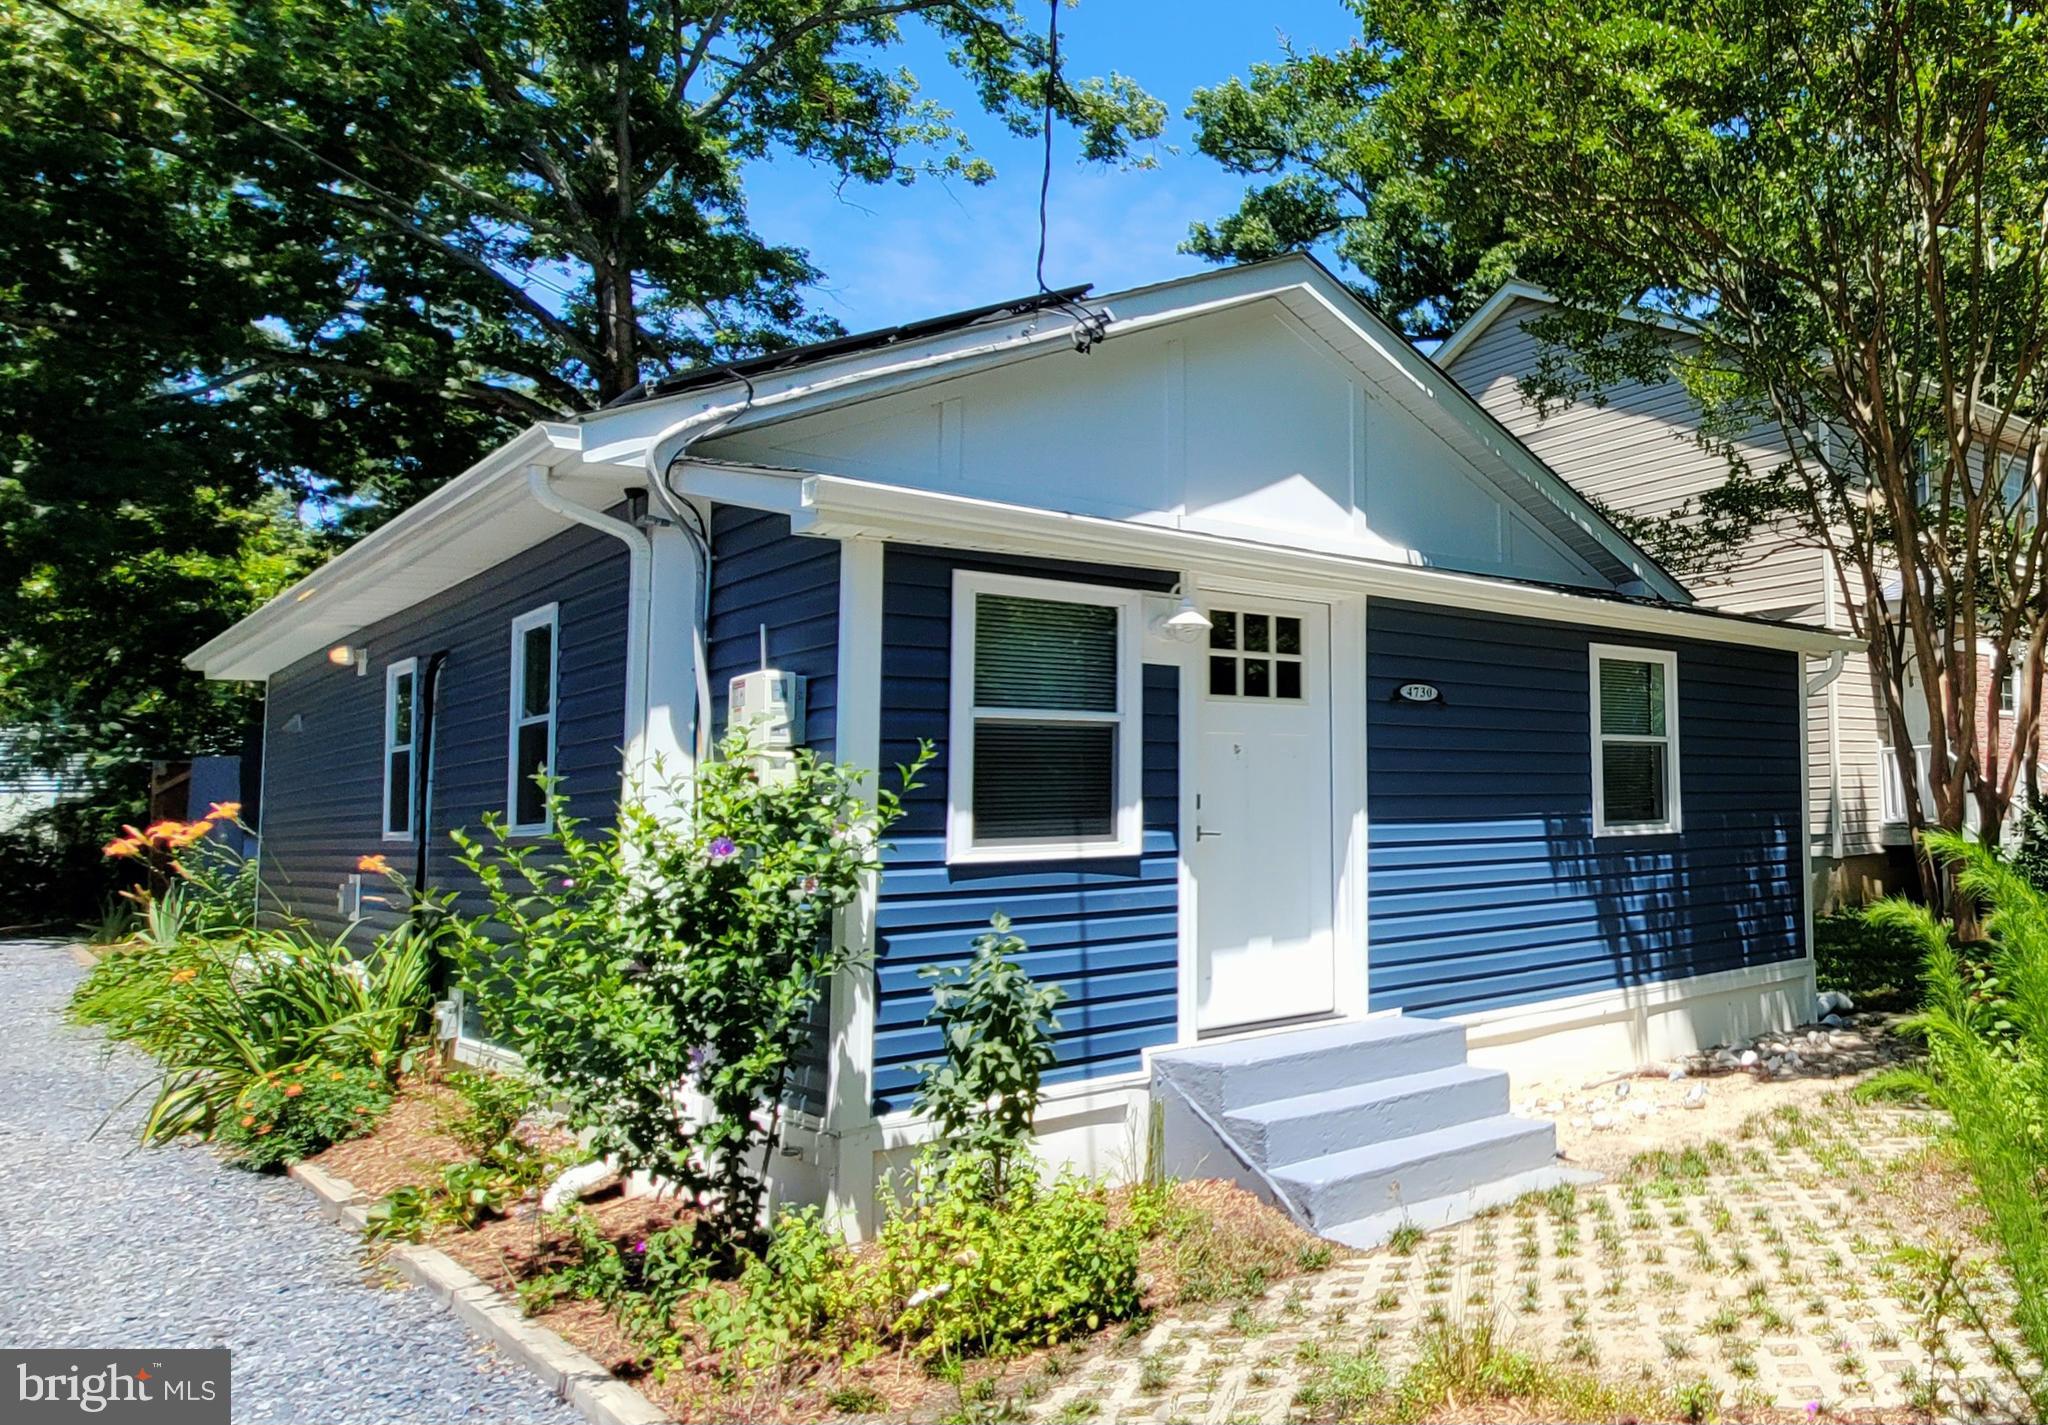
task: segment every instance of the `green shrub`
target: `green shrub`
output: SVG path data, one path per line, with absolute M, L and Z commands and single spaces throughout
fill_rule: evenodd
M 563 799 L 550 792 L 554 831 L 546 839 L 512 838 L 499 819 L 486 818 L 488 843 L 456 833 L 460 861 L 480 879 L 492 907 L 487 915 L 451 920 L 465 983 L 494 1039 L 513 1049 L 594 1152 L 673 1183 L 721 1226 L 712 1239 L 735 1253 L 756 1237 L 765 1190 L 760 1165 L 772 1158 L 781 1104 L 792 1067 L 811 1041 L 814 1013 L 832 976 L 851 961 L 832 919 L 879 869 L 879 838 L 901 813 L 895 794 L 865 797 L 861 775 L 800 750 L 782 776 L 764 777 L 752 766 L 745 737 L 735 734 L 676 796 L 693 808 L 687 825 L 630 800 L 621 806 L 615 827 L 596 841 L 580 835 Z M 676 1112 L 676 1088 L 686 1082 L 698 1090 L 708 1111 L 687 1117 Z M 929 750 L 902 774 L 911 785 Z
M 142 1127 L 145 1141 L 163 1141 L 188 1133 L 211 1134 L 230 1118 L 242 1093 L 274 1074 L 317 1060 L 345 1068 L 368 1067 L 390 1075 L 401 1066 L 408 1040 L 420 1027 L 430 1002 L 431 934 L 406 925 L 379 938 L 368 953 L 358 957 L 344 939 L 322 940 L 294 928 L 251 932 L 217 940 L 180 938 L 165 946 L 116 950 L 103 957 L 74 994 L 70 1013 L 81 1022 L 101 1025 L 111 1037 L 134 1043 L 161 1063 L 157 1097 Z
M 1049 1345 L 1135 1315 L 1141 1307 L 1137 1276 L 1141 1235 L 1135 1227 L 1112 1225 L 1107 1194 L 1099 1184 L 1064 1173 L 1047 1185 L 1019 1178 L 998 1198 L 988 1198 L 978 1178 L 945 1177 L 928 1201 L 894 1211 L 882 1228 L 873 1251 L 857 1264 L 864 1278 L 857 1294 L 878 1337 L 906 1342 L 922 1354 L 979 1355 Z
M 1972 977 L 1942 924 L 1926 908 L 1901 900 L 1884 901 L 1870 910 L 1872 920 L 1913 936 L 1923 948 L 1924 1010 L 1907 1026 L 1927 1040 L 1925 1069 L 1898 1071 L 1873 1083 L 1874 1093 L 1903 1084 L 1917 1087 L 1950 1116 L 1952 1139 L 1975 1181 L 2000 1255 L 2016 1286 L 2011 1317 L 2035 1369 L 2012 1369 L 2013 1384 L 2029 1396 L 2035 1415 L 2048 1418 L 2048 1219 L 2041 1210 L 2041 1188 L 2048 1179 L 2048 1141 L 2044 1141 L 2044 1113 L 2048 1113 L 2048 900 L 2021 874 L 1984 847 L 1954 833 L 1930 832 L 1929 851 L 1954 868 L 1957 894 L 1974 898 L 1983 908 L 1988 949 L 1982 974 Z
M 286 1070 L 274 1071 L 248 1084 L 236 1098 L 234 1109 L 217 1134 L 244 1166 L 263 1171 L 297 1162 L 334 1143 L 367 1134 L 389 1107 L 392 1097 L 388 1079 L 381 1070 L 365 1066 L 345 1067 L 317 1060 Z
M 443 1081 L 456 1096 L 459 1106 L 451 1106 L 443 1115 L 438 1126 L 474 1154 L 490 1153 L 512 1136 L 520 1120 L 536 1105 L 537 1091 L 531 1080 L 516 1072 L 494 1072 L 460 1069 L 450 1072 Z
M 1014 958 L 1027 948 L 1001 913 L 992 917 L 991 929 L 972 941 L 972 958 L 964 968 L 925 966 L 918 974 L 931 982 L 934 1004 L 927 1020 L 940 1028 L 945 1059 L 923 1065 L 914 1108 L 940 1126 L 939 1156 L 969 1162 L 990 1196 L 1002 1197 L 1008 1189 L 1010 1161 L 1028 1153 L 1043 1074 L 1055 1064 L 1056 1007 L 1067 998 L 1059 987 L 1038 985 Z
M 1922 947 L 1912 932 L 1867 917 L 1862 908 L 1841 910 L 1815 918 L 1813 936 L 1817 988 L 1847 993 L 1861 1009 L 1909 1008 L 1918 1004 Z

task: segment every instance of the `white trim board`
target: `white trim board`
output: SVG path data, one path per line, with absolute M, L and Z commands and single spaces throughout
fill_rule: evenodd
M 1293 586 L 1327 599 L 1333 593 L 1376 594 L 1439 606 L 1476 609 L 1567 624 L 1638 631 L 1682 638 L 1816 653 L 1862 649 L 1863 641 L 1819 629 L 1734 616 L 1692 606 L 1638 600 L 1228 537 L 1151 524 L 1083 516 L 975 498 L 767 467 L 730 465 L 691 459 L 682 466 L 685 493 L 791 514 L 793 532 L 831 538 L 864 536 L 942 547 L 1174 569 L 1199 568 L 1206 579 L 1245 578 L 1269 587 Z

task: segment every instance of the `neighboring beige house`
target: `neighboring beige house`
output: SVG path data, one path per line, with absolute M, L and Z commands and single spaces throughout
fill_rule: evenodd
M 1541 346 L 1522 324 L 1551 304 L 1539 288 L 1508 282 L 1433 353 L 1433 359 L 1538 456 L 1584 494 L 1624 513 L 1654 517 L 1724 482 L 1725 460 L 1697 444 L 1697 408 L 1677 381 L 1616 387 L 1601 406 L 1582 401 L 1542 419 L 1524 399 L 1518 383 L 1535 370 Z M 1809 792 L 1816 907 L 1866 897 L 1906 872 L 1903 794 L 1868 656 L 1850 653 L 1840 677 L 1811 699 Z M 1839 589 L 1823 550 L 1785 530 L 1761 530 L 1720 572 L 1686 581 L 1703 603 L 1734 611 L 1848 631 Z M 1755 469 L 1767 470 L 1786 458 L 1783 434 L 1772 429 L 1745 443 L 1744 454 Z

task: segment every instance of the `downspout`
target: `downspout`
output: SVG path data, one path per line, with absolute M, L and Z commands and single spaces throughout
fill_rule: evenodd
M 1825 666 L 1810 676 L 1807 682 L 1807 691 L 1809 695 L 1816 694 L 1826 689 L 1838 679 L 1844 669 L 1846 652 L 1838 649 L 1828 654 L 1828 661 Z
M 649 640 L 652 543 L 649 534 L 630 523 L 604 515 L 562 497 L 552 484 L 548 468 L 537 464 L 527 467 L 529 486 L 536 503 L 570 521 L 615 537 L 626 545 L 628 554 L 628 585 L 622 795 L 631 796 L 639 789 L 644 768 Z
M 431 930 L 436 922 L 431 913 L 425 910 L 430 832 L 432 773 L 434 757 L 434 726 L 440 674 L 448 658 L 448 649 L 432 652 L 420 674 L 416 700 L 417 752 L 415 756 L 413 802 L 415 865 L 412 880 L 411 914 L 414 924 Z M 433 953 L 431 961 L 431 982 L 435 999 L 448 997 L 451 962 L 445 954 Z

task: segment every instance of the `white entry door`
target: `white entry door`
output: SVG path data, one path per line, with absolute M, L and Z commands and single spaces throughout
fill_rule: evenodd
M 1200 670 L 1196 814 L 1189 855 L 1196 879 L 1197 1025 L 1205 1031 L 1326 1014 L 1335 1010 L 1329 619 L 1327 606 L 1219 594 L 1207 610 L 1213 626 Z

